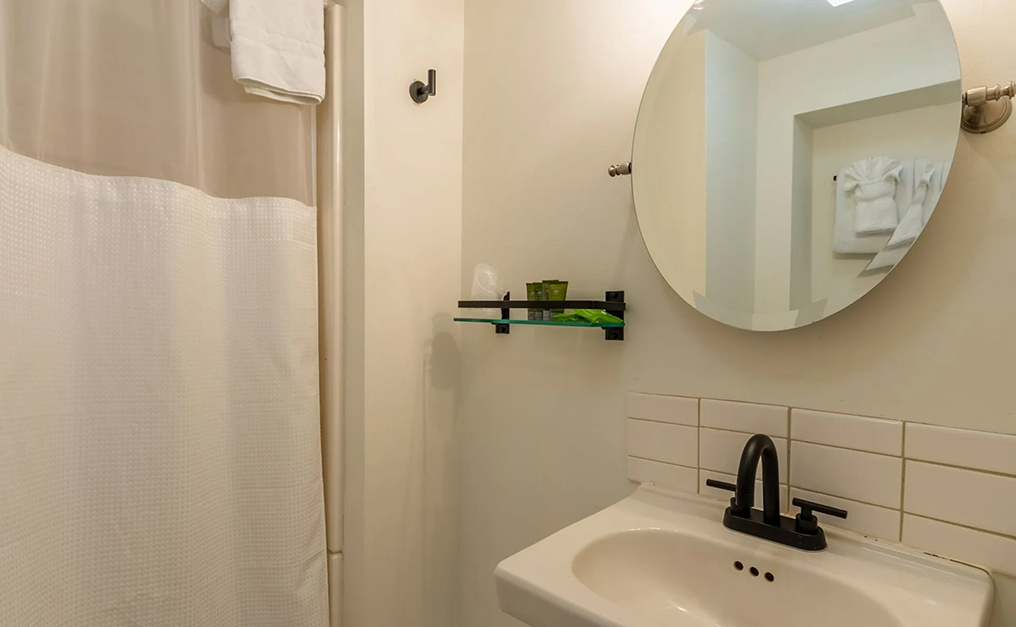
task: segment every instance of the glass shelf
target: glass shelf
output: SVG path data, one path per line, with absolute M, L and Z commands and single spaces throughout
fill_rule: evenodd
M 624 341 L 625 331 L 624 316 L 627 309 L 623 291 L 607 291 L 603 301 L 585 300 L 547 301 L 512 301 L 508 292 L 503 300 L 458 301 L 458 307 L 464 309 L 499 310 L 503 318 L 472 318 L 462 317 L 454 318 L 455 322 L 488 324 L 495 327 L 495 333 L 499 335 L 510 335 L 512 326 L 517 325 L 534 326 L 603 329 L 606 341 Z M 556 311 L 582 309 L 605 310 L 622 321 L 605 323 L 551 321 L 548 320 L 510 319 L 510 313 L 513 310 L 552 310 Z
M 454 318 L 454 322 L 479 323 L 485 323 L 495 325 L 501 325 L 505 324 L 512 325 L 548 326 L 565 327 L 598 328 L 604 329 L 613 328 L 624 328 L 625 323 L 602 323 L 576 322 L 552 321 L 520 319 L 499 319 L 477 318 Z

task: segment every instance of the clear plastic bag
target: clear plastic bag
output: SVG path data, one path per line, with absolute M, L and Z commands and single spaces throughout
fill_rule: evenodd
M 471 300 L 501 300 L 507 292 L 501 284 L 498 272 L 492 267 L 486 264 L 479 264 L 474 268 Z M 499 319 L 502 315 L 499 308 L 476 310 L 475 314 L 481 318 Z

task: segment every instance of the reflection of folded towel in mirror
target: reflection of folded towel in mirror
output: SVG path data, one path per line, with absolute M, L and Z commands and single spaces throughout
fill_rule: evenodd
M 951 169 L 952 161 L 936 162 L 934 173 L 929 188 L 928 196 L 924 204 L 923 223 L 927 224 L 935 208 L 940 200 Z
M 845 189 L 848 194 L 853 194 L 856 204 L 855 223 L 854 228 L 857 235 L 866 235 L 891 232 L 896 229 L 899 223 L 899 214 L 895 197 L 902 167 L 900 162 L 890 157 L 877 157 L 854 162 L 845 172 L 846 184 Z
M 868 266 L 867 271 L 890 269 L 901 261 L 923 230 L 941 197 L 952 165 L 951 161 L 937 162 L 925 159 L 920 159 L 915 162 L 915 172 L 919 173 L 915 182 L 916 188 L 911 206 L 898 228 L 884 250 L 880 251 Z
M 855 232 L 857 201 L 854 193 L 847 194 L 848 178 L 848 170 L 853 170 L 852 166 L 840 170 L 837 179 L 834 236 L 833 249 L 836 254 L 876 254 L 883 249 L 891 236 L 889 232 L 866 235 Z M 902 219 L 910 206 L 913 192 L 913 160 L 901 164 L 896 187 L 895 204 L 897 208 L 897 220 Z
M 927 160 L 916 160 L 915 165 L 915 174 L 916 188 L 910 206 L 906 211 L 897 228 L 887 245 L 889 249 L 897 248 L 901 246 L 909 245 L 915 241 L 924 228 L 924 216 L 925 204 L 928 198 L 933 176 L 936 170 L 936 165 Z
M 891 269 L 895 267 L 909 251 L 910 243 L 896 248 L 888 248 L 878 253 L 867 267 L 865 271 L 872 271 L 884 269 Z

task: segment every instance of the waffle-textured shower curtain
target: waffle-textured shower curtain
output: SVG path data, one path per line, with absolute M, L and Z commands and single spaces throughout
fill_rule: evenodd
M 0 626 L 9 627 L 322 627 L 327 624 L 326 556 L 318 404 L 316 222 L 313 201 L 313 113 L 309 108 L 257 100 L 232 82 L 228 55 L 212 46 L 207 11 L 198 0 L 0 0 Z

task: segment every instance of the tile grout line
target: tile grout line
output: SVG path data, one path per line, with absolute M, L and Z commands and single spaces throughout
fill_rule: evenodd
M 751 436 L 756 435 L 758 432 L 747 431 L 725 428 L 709 426 L 700 426 L 701 429 L 724 432 L 725 433 L 733 433 Z M 789 440 L 789 438 L 784 436 L 769 436 L 769 437 L 782 440 Z M 770 434 L 762 434 L 766 436 Z
M 677 464 L 660 460 L 644 457 L 628 453 L 627 457 L 638 460 L 652 462 L 674 467 L 694 470 L 698 469 L 695 467 L 689 466 L 681 464 Z
M 838 445 L 814 442 L 808 440 L 798 439 L 793 440 L 793 441 L 813 446 L 817 446 L 867 454 L 896 459 L 903 459 L 903 455 L 897 455 L 884 453 Z
M 1010 479 L 1016 479 L 1016 474 L 1012 474 L 996 471 L 987 470 L 983 469 L 957 465 L 943 462 L 939 462 L 917 458 L 904 458 L 905 460 L 928 465 L 947 468 L 956 470 L 960 470 L 1003 478 Z
M 788 486 L 787 495 L 788 501 L 792 501 L 792 499 L 789 486 L 791 481 L 792 447 L 792 409 L 788 406 L 787 411 L 787 482 Z M 792 507 L 790 502 L 787 505 L 788 510 Z
M 787 407 L 791 410 L 795 409 L 851 418 L 869 419 L 905 424 L 912 424 L 923 426 L 982 434 L 1016 438 L 1016 434 L 999 431 L 992 431 L 984 429 L 972 429 L 932 423 L 873 415 L 850 413 L 821 409 L 755 402 L 749 401 L 703 397 L 696 397 L 673 394 L 668 394 L 644 392 L 628 392 L 632 394 L 640 394 L 650 396 L 659 396 L 669 398 L 676 398 L 701 401 L 706 400 L 769 407 Z
M 697 399 L 697 419 L 696 434 L 697 448 L 696 471 L 696 493 L 700 494 L 702 493 L 701 484 L 701 476 L 702 472 L 701 465 L 701 411 L 702 399 Z
M 925 515 L 908 512 L 904 512 L 904 515 L 908 515 L 942 524 L 982 533 L 1007 540 L 1016 541 L 1016 535 L 1012 535 L 976 527 L 971 526 L 966 524 L 953 522 Z
M 737 475 L 730 472 L 717 470 L 712 470 L 704 467 L 699 469 L 705 473 L 730 477 L 736 480 Z M 789 488 L 792 487 L 797 487 L 781 481 L 778 485 Z M 762 484 L 762 479 L 756 477 L 755 484 Z M 890 509 L 892 512 L 891 508 L 885 508 L 885 506 L 878 506 L 884 509 Z M 807 489 L 798 487 L 796 489 L 805 490 Z M 834 497 L 837 498 L 845 498 L 843 497 Z M 809 491 L 816 492 L 812 490 L 806 490 Z
M 900 509 L 900 517 L 899 540 L 902 544 L 904 529 L 904 513 L 906 489 L 906 479 L 907 461 L 905 456 L 906 450 L 906 438 L 907 430 L 905 422 L 903 428 L 903 432 L 901 444 L 902 448 L 902 452 L 904 456 L 901 471 L 901 486 Z
M 679 423 L 662 420 L 642 418 L 630 416 L 626 416 L 626 420 L 634 420 L 656 424 L 675 426 L 690 428 L 697 428 L 697 425 L 690 425 L 686 423 Z
M 832 494 L 818 490 L 815 490 L 792 484 L 788 484 L 791 489 L 813 493 L 822 496 L 844 500 L 859 504 L 877 508 L 889 512 L 898 512 L 902 515 L 903 512 L 892 507 L 887 506 L 865 501 L 855 498 Z
M 1014 434 L 996 431 L 989 431 L 981 429 L 972 429 L 929 423 L 920 422 L 911 420 L 903 420 L 903 424 L 910 424 L 956 431 L 960 431 L 985 435 L 992 435 L 1012 438 L 1016 438 Z M 898 419 L 896 422 L 900 422 Z

